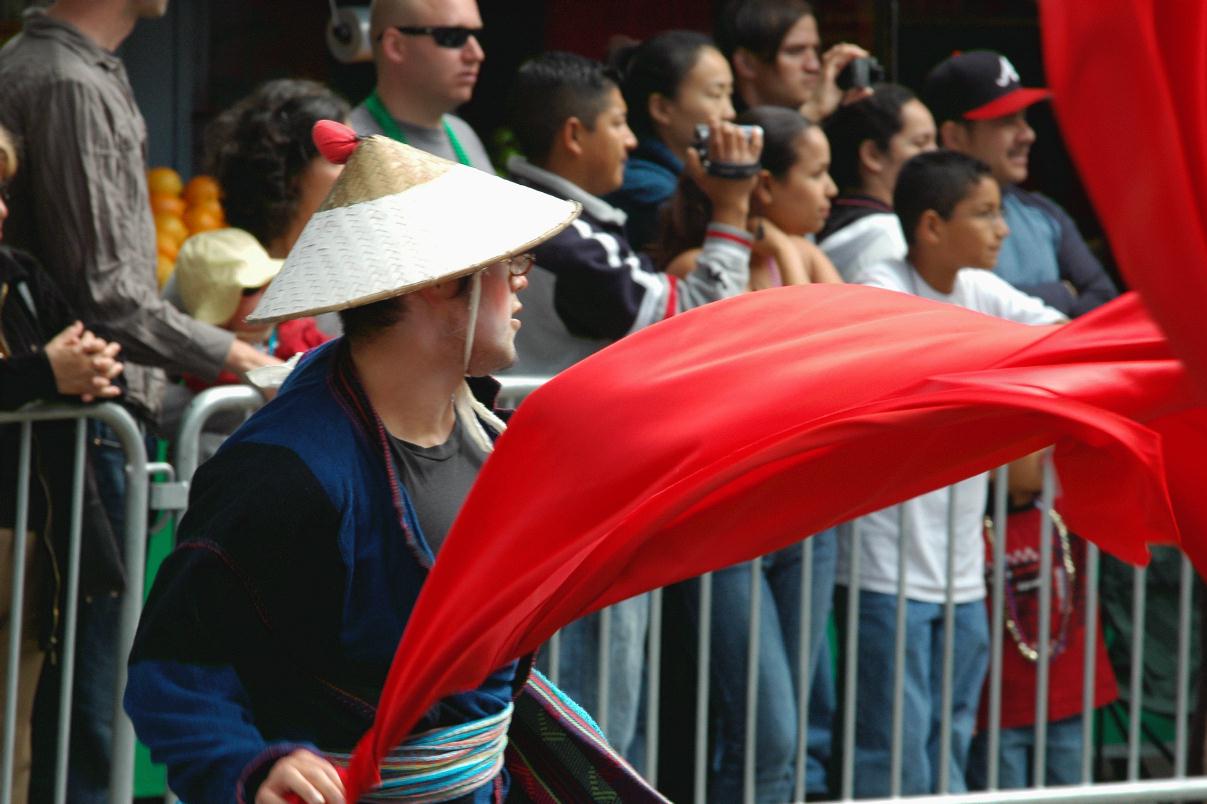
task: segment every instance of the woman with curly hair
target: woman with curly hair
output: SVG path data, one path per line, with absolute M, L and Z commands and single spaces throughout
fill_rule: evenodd
M 322 84 L 300 79 L 276 79 L 263 84 L 220 114 L 206 130 L 204 169 L 216 178 L 222 190 L 222 204 L 230 229 L 199 233 L 185 242 L 164 295 L 189 314 L 235 332 L 237 337 L 284 360 L 318 345 L 339 332 L 337 317 L 303 318 L 268 328 L 248 326 L 243 319 L 255 306 L 275 271 L 332 187 L 342 168 L 322 158 L 310 134 L 319 119 L 345 120 L 350 105 Z M 165 401 L 165 427 L 171 428 L 192 395 L 174 385 Z M 196 392 L 214 384 L 232 384 L 238 379 L 226 372 L 213 383 L 189 375 L 183 378 L 189 390 Z M 213 428 L 218 444 L 238 422 L 218 421 Z M 217 447 L 208 430 L 203 455 Z
M 320 83 L 298 79 L 278 79 L 261 84 L 254 92 L 219 115 L 206 132 L 207 172 L 214 174 L 223 190 L 223 205 L 229 225 L 252 233 L 273 258 L 284 258 L 304 227 L 334 183 L 342 168 L 321 157 L 310 135 L 315 122 L 322 119 L 345 120 L 350 110 L 348 103 Z

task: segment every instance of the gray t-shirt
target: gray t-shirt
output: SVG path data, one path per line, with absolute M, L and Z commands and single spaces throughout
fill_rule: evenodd
M 487 457 L 485 452 L 469 437 L 458 419 L 446 443 L 430 447 L 421 447 L 390 436 L 390 443 L 399 464 L 402 484 L 407 489 L 425 539 L 434 554 L 438 552 L 456 516 Z
M 455 150 L 444 127 L 430 128 L 416 125 L 394 118 L 406 138 L 407 144 L 452 161 L 458 161 Z M 472 128 L 461 118 L 448 114 L 443 117 L 473 166 L 486 172 L 495 173 L 484 146 Z M 386 134 L 363 103 L 353 109 L 348 118 L 350 126 L 361 136 Z

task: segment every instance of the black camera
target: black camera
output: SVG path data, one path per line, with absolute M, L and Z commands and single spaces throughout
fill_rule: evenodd
M 852 59 L 836 76 L 836 84 L 838 88 L 845 91 L 855 88 L 866 88 L 876 83 L 884 81 L 886 76 L 884 69 L 874 57 Z
M 697 124 L 695 130 L 695 139 L 690 147 L 698 153 L 702 165 L 709 174 L 723 178 L 742 179 L 756 174 L 760 168 L 760 163 L 756 162 L 746 165 L 741 165 L 719 162 L 711 158 L 709 153 L 710 127 L 706 124 Z M 762 134 L 762 127 L 755 125 L 739 125 L 738 127 L 748 142 L 752 140 L 756 132 Z
M 696 124 L 695 131 L 695 138 L 691 146 L 700 156 L 702 161 L 706 164 L 709 158 L 709 152 L 710 128 L 708 124 Z M 761 133 L 761 127 L 756 125 L 739 125 L 738 127 L 743 133 L 748 142 L 752 139 L 756 131 Z

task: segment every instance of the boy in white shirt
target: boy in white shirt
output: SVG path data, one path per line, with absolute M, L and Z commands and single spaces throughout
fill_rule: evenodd
M 905 549 L 906 641 L 901 795 L 922 794 L 938 790 L 942 708 L 944 603 L 950 581 L 955 606 L 949 791 L 965 791 L 964 771 L 988 658 L 989 636 L 984 604 L 982 522 L 987 500 L 988 474 L 982 474 L 859 518 L 859 635 L 855 793 L 861 797 L 890 795 L 894 648 L 899 549 Z M 987 165 L 951 150 L 919 154 L 902 167 L 892 199 L 909 246 L 906 259 L 882 261 L 866 268 L 857 279 L 861 283 L 955 304 L 987 314 L 1029 324 L 1051 324 L 1066 321 L 1062 313 L 1010 286 L 991 272 L 1008 229 L 1002 214 L 1000 190 Z M 839 559 L 838 584 L 849 587 L 851 540 L 844 539 Z M 951 576 L 947 570 L 949 529 L 955 546 Z

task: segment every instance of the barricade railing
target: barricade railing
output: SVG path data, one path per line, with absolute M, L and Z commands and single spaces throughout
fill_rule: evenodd
M 85 468 L 87 457 L 87 424 L 90 419 L 110 426 L 126 456 L 125 530 L 123 551 L 127 590 L 122 596 L 117 651 L 116 705 L 114 710 L 109 800 L 119 802 L 132 800 L 134 756 L 134 730 L 120 703 L 126 680 L 126 663 L 141 609 L 147 532 L 148 488 L 145 444 L 138 424 L 126 410 L 112 402 L 90 406 L 45 405 L 0 414 L 0 426 L 19 427 L 19 455 L 15 485 L 15 512 L 11 596 L 0 783 L 0 801 L 11 800 L 15 752 L 17 700 L 26 580 L 24 559 L 29 531 L 30 485 L 34 471 L 33 452 L 34 423 L 72 420 L 76 423 L 72 467 L 73 474 L 61 658 L 62 666 L 54 786 L 54 802 L 67 801 L 67 765 L 70 735 L 80 571 Z M 1 494 L 14 492 L 6 477 Z
M 1035 667 L 1038 684 L 1034 701 L 1002 701 L 1002 661 L 1006 650 L 1007 562 L 1007 495 L 1005 468 L 994 473 L 992 574 L 987 584 L 990 645 L 985 690 L 988 711 L 986 792 L 951 793 L 950 774 L 956 759 L 950 751 L 953 659 L 962 648 L 955 640 L 953 570 L 956 554 L 950 521 L 945 556 L 948 582 L 942 605 L 943 632 L 939 772 L 937 793 L 907 796 L 908 801 L 952 803 L 1019 802 L 1181 801 L 1207 797 L 1207 778 L 1187 778 L 1194 571 L 1184 557 L 1179 571 L 1175 727 L 1170 778 L 1141 780 L 1146 574 L 1143 568 L 1134 570 L 1132 596 L 1131 674 L 1126 680 L 1128 710 L 1124 780 L 1095 782 L 1095 682 L 1100 603 L 1099 550 L 1087 542 L 1077 597 L 1085 603 L 1084 663 L 1082 668 L 1081 749 L 1078 784 L 1046 787 L 1042 771 L 1026 790 L 998 790 L 1003 708 L 1032 707 L 1036 724 L 1031 766 L 1042 769 L 1047 753 L 1053 586 L 1053 518 L 1043 516 L 1039 540 L 1038 626 Z M 841 760 L 830 768 L 833 792 L 838 800 L 853 800 L 859 767 L 856 760 L 856 711 L 858 696 L 860 534 L 858 524 L 848 528 L 848 592 L 842 618 L 850 625 L 838 633 L 835 682 L 842 690 L 833 736 Z M 689 753 L 694 801 L 706 802 L 714 750 L 711 740 L 711 620 L 715 601 L 711 574 L 699 578 L 694 722 L 682 724 L 695 738 L 681 750 Z M 897 567 L 896 627 L 892 649 L 892 701 L 890 712 L 889 790 L 883 800 L 901 800 L 905 741 L 918 739 L 918 725 L 905 721 L 906 581 L 905 546 L 919 534 L 909 533 L 902 514 Z M 811 610 L 815 542 L 808 538 L 801 545 L 799 651 L 795 661 L 799 681 L 794 700 L 782 702 L 795 710 L 798 730 L 792 770 L 794 799 L 804 800 L 812 657 L 809 636 L 820 614 Z M 254 409 L 262 400 L 253 389 L 233 386 L 204 391 L 187 411 L 176 445 L 176 498 L 185 493 L 199 456 L 198 438 L 208 418 L 219 411 Z M 651 593 L 644 696 L 644 745 L 635 764 L 656 785 L 661 748 L 659 723 L 662 631 L 662 598 L 660 590 Z M 743 802 L 756 801 L 757 716 L 760 597 L 752 594 L 748 622 L 745 747 L 742 768 Z M 609 698 L 616 691 L 609 676 L 610 609 L 599 615 L 596 719 L 607 733 Z M 516 406 L 545 380 L 538 377 L 503 377 L 500 406 Z M 558 634 L 543 651 L 543 664 L 555 684 L 566 667 Z M 1038 507 L 1051 511 L 1055 490 L 1055 475 L 1048 463 Z M 748 565 L 753 590 L 764 565 L 758 558 Z

